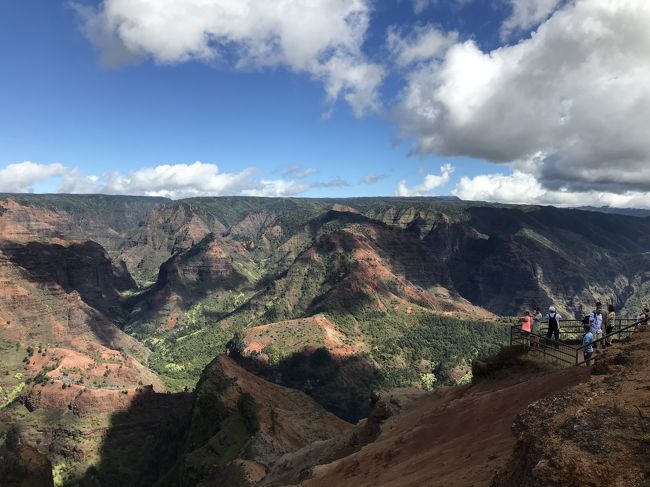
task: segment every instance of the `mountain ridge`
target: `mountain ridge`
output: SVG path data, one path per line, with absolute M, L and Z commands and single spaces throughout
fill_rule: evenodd
M 650 221 L 637 217 L 549 207 L 519 206 L 421 198 L 369 198 L 295 199 L 233 197 L 180 200 L 59 195 L 10 197 L 3 194 L 0 198 L 0 276 L 6 284 L 0 292 L 0 346 L 8 358 L 0 370 L 1 411 L 10 424 L 22 425 L 27 439 L 33 443 L 37 427 L 52 433 L 38 451 L 49 453 L 54 468 L 66 472 L 67 479 L 76 479 L 99 460 L 94 449 L 111 428 L 111 417 L 124 417 L 126 432 L 137 435 L 145 411 L 132 409 L 141 400 L 155 406 L 157 421 L 174 423 L 165 435 L 181 429 L 182 415 L 170 419 L 156 396 L 163 389 L 178 393 L 182 411 L 189 393 L 214 358 L 229 348 L 243 367 L 279 385 L 297 389 L 338 416 L 354 421 L 373 414 L 373 394 L 378 390 L 470 382 L 473 358 L 495 352 L 508 340 L 508 317 L 534 305 L 555 305 L 565 317 L 580 317 L 591 309 L 595 300 L 615 303 L 623 316 L 635 314 L 649 295 Z M 73 438 L 90 431 L 87 442 L 75 444 Z M 259 473 L 254 464 L 242 463 L 243 468 Z M 0 442 L 7 431 L 0 427 Z

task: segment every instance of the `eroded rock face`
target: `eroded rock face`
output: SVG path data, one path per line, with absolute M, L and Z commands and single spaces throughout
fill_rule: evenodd
M 3 253 L 11 263 L 25 270 L 31 280 L 43 285 L 57 284 L 66 293 L 76 291 L 86 303 L 110 316 L 119 315 L 121 310 L 119 300 L 121 291 L 135 288 L 136 284 L 124 267 L 114 266 L 103 247 L 91 240 L 80 243 L 73 243 L 67 246 L 37 242 L 30 242 L 23 245 L 12 243 L 6 243 L 1 246 Z
M 92 240 L 98 242 L 109 251 L 117 251 L 125 239 L 128 233 L 138 226 L 139 222 L 144 221 L 148 212 L 155 206 L 168 200 L 161 198 L 101 195 L 47 195 L 14 194 L 0 196 L 0 235 L 2 240 L 24 243 L 36 241 L 47 243 L 59 243 Z
M 132 406 L 134 401 L 142 401 L 144 396 L 154 394 L 153 386 L 138 386 L 120 389 L 89 388 L 77 385 L 72 385 L 63 389 L 61 382 L 34 386 L 25 397 L 25 406 L 32 411 L 37 409 L 56 410 L 70 410 L 75 416 L 86 417 L 101 414 L 114 413 L 127 410 Z

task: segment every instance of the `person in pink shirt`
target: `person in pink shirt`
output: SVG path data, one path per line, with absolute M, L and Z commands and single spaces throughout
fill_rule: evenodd
M 523 316 L 519 320 L 522 332 L 522 341 L 524 345 L 529 345 L 529 339 L 532 328 L 532 318 L 530 312 L 527 310 L 523 312 Z

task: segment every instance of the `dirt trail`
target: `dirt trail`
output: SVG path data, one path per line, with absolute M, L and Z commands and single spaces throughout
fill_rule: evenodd
M 489 485 L 495 473 L 507 463 L 511 456 L 516 441 L 510 428 L 516 415 L 529 404 L 545 396 L 587 380 L 590 372 L 585 368 L 570 368 L 541 374 L 519 373 L 515 376 L 485 381 L 476 385 L 439 390 L 412 403 L 403 412 L 387 421 L 379 438 L 356 453 L 331 464 L 315 467 L 314 477 L 300 484 L 308 487 L 381 486 L 405 487 L 410 486 L 476 486 Z

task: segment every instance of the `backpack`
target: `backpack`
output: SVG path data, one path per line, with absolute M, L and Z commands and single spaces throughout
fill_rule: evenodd
M 590 323 L 590 315 L 587 315 L 582 319 L 582 323 L 585 325 L 589 325 Z
M 559 329 L 559 325 L 558 321 L 556 317 L 556 313 L 552 314 L 554 315 L 549 315 L 549 320 L 548 325 L 549 329 L 554 330 L 555 330 Z

